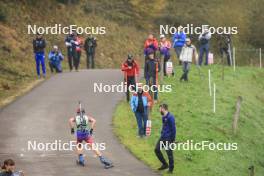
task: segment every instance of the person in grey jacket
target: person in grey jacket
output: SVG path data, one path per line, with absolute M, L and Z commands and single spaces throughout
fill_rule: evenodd
M 191 42 L 190 38 L 186 38 L 186 43 L 183 47 L 180 55 L 180 61 L 182 62 L 183 72 L 182 77 L 181 75 L 180 81 L 185 80 L 183 81 L 188 81 L 188 75 L 193 58 L 195 58 L 197 54 L 196 55 L 197 50 L 196 52 L 196 48 L 195 46 L 191 44 Z
M 209 49 L 209 42 L 211 38 L 211 34 L 209 30 L 208 29 L 204 29 L 204 31 L 201 35 L 200 33 L 198 40 L 199 39 L 200 44 L 199 59 L 199 65 L 201 66 L 203 61 L 203 57 L 204 53 L 206 54 L 206 58 L 205 65 L 208 65 L 208 61 Z

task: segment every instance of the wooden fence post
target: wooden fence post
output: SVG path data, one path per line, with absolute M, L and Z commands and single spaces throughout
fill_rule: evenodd
M 241 106 L 242 99 L 243 100 L 241 96 L 238 96 L 236 106 L 236 111 L 233 118 L 233 125 L 232 123 L 233 134 L 236 134 L 237 128 L 238 125 L 237 125 L 239 118 Z
M 255 176 L 255 169 L 253 165 L 248 168 L 249 172 L 249 176 Z

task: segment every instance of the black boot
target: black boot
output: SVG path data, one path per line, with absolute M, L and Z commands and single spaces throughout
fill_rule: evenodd
M 171 169 L 169 169 L 167 173 L 169 174 L 173 174 L 173 170 Z
M 180 81 L 181 83 L 184 78 L 184 74 L 183 74 L 180 79 Z
M 168 168 L 168 164 L 164 164 L 159 168 L 157 169 L 159 170 L 164 170 Z

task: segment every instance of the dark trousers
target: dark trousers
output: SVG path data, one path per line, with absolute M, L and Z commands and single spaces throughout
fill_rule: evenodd
M 127 76 L 126 80 L 125 80 L 127 84 L 127 89 L 126 94 L 127 102 L 131 101 L 130 100 L 130 95 L 129 86 L 132 85 L 136 86 L 135 77 L 136 76 Z M 135 90 L 134 88 L 133 90 Z
M 201 67 L 203 60 L 204 53 L 206 57 L 205 64 L 206 65 L 208 65 L 208 61 L 209 49 L 209 43 L 205 44 L 204 44 L 200 46 L 200 50 L 199 53 L 200 51 L 199 55 L 200 53 L 199 58 L 199 64 Z
M 165 145 L 167 141 L 168 142 L 170 142 L 165 140 L 159 139 L 156 145 L 155 150 L 154 150 L 156 155 L 160 162 L 164 165 L 168 165 L 168 164 L 165 159 L 161 151 L 160 144 L 161 140 Z M 168 157 L 169 163 L 169 170 L 173 170 L 174 168 L 174 164 L 173 151 L 170 148 L 167 150 L 166 151 Z
M 153 99 L 156 100 L 158 99 L 158 92 L 157 85 L 157 81 L 155 77 L 151 77 L 148 79 L 146 79 L 146 83 L 149 87 L 150 88 L 149 92 Z M 155 92 L 152 92 L 152 88 L 153 90 Z
M 49 63 L 50 69 L 53 74 L 55 68 L 56 73 L 61 73 L 62 71 L 62 69 L 55 65 L 50 62 Z
M 180 55 L 182 50 L 182 46 L 175 46 L 175 50 L 177 57 L 177 58 L 179 61 L 179 65 L 183 64 L 182 63 L 180 60 Z
M 81 53 L 82 52 L 74 52 L 73 63 L 76 71 L 77 69 L 78 71 L 80 61 Z
M 68 61 L 70 72 L 73 68 L 73 59 L 74 55 L 73 50 L 71 47 L 68 47 L 67 50 Z
M 87 57 L 87 63 L 86 61 L 87 65 L 87 69 L 91 68 L 94 69 L 95 68 L 94 59 L 95 53 L 86 53 Z
M 191 63 L 189 62 L 184 61 L 182 64 L 184 65 L 182 65 L 183 71 L 183 73 L 181 77 L 181 81 L 183 79 L 186 81 L 188 81 L 188 75 L 190 68 Z
M 220 48 L 220 52 L 222 59 L 224 57 L 224 53 L 225 54 L 227 58 L 227 62 L 230 67 L 231 65 L 231 54 L 228 48 Z
M 144 112 L 140 112 L 136 111 L 135 114 L 137 122 L 138 128 L 138 135 L 140 136 L 144 136 L 146 133 L 146 125 L 148 117 L 148 110 L 146 106 L 144 109 Z

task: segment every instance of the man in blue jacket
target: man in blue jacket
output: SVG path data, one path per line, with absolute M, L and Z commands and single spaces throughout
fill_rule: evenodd
M 178 27 L 178 32 L 175 33 L 172 40 L 173 46 L 175 50 L 178 60 L 179 58 L 181 53 L 182 47 L 183 47 L 185 43 L 186 35 L 183 31 L 183 27 L 181 26 Z M 181 61 L 179 61 L 180 66 L 181 65 Z
M 174 163 L 173 152 L 169 146 L 167 150 L 166 148 L 166 152 L 168 156 L 169 162 L 169 166 L 168 164 L 163 156 L 162 152 L 161 151 L 161 143 L 165 144 L 164 145 L 172 143 L 175 141 L 176 134 L 176 130 L 175 119 L 173 115 L 168 111 L 168 106 L 167 104 L 164 104 L 160 105 L 160 112 L 162 116 L 162 129 L 160 138 L 157 143 L 155 149 L 155 153 L 157 157 L 162 164 L 162 166 L 157 170 L 164 170 L 168 168 L 170 168 L 169 169 L 168 173 L 172 173 L 174 168 Z
M 56 73 L 58 73 L 62 72 L 61 62 L 64 58 L 61 52 L 59 51 L 58 46 L 54 45 L 53 48 L 53 49 L 49 54 L 48 59 L 49 57 L 49 64 L 51 72 L 53 73 L 53 72 L 55 68 Z

